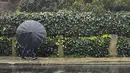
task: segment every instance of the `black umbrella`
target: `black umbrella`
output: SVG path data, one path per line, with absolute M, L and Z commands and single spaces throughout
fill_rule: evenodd
M 17 39 L 20 45 L 22 45 L 24 47 L 28 47 L 29 48 L 39 46 L 45 41 L 47 34 L 45 29 L 43 25 L 40 23 L 36 21 L 32 20 L 29 20 L 25 21 L 21 24 L 20 25 L 17 29 L 16 34 Z

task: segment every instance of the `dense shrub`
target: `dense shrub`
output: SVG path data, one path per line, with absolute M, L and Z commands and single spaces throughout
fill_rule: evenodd
M 62 39 L 64 43 L 63 45 L 65 57 L 105 57 L 109 56 L 108 49 L 109 47 L 110 37 L 106 35 L 105 37 L 101 36 L 84 37 L 78 37 L 80 38 L 75 37 L 71 38 L 69 37 L 65 37 Z M 52 57 L 50 56 L 55 57 L 53 56 L 57 57 L 58 55 L 58 46 L 59 44 L 57 43 L 62 43 L 57 39 L 60 37 L 48 37 L 45 43 L 44 43 L 38 48 L 37 52 L 37 56 L 46 57 Z M 130 48 L 129 50 L 130 46 L 130 39 L 128 38 L 123 37 L 119 37 L 117 45 L 118 52 L 118 56 L 123 57 L 129 57 L 130 55 Z M 2 38 L 1 36 L 0 41 L 0 56 L 6 56 L 11 55 L 11 43 L 10 39 L 6 38 Z M 19 46 L 17 46 L 17 54 L 19 55 L 22 48 Z
M 90 56 L 98 57 L 107 56 L 108 54 L 108 49 L 107 51 L 109 44 L 109 39 L 107 38 L 102 38 L 98 37 L 97 39 L 93 40 L 88 39 L 84 40 L 79 39 L 79 37 L 86 37 L 105 34 L 117 34 L 120 36 L 130 37 L 130 14 L 128 13 L 109 13 L 111 12 L 101 13 L 86 12 L 78 13 L 80 12 L 65 11 L 61 11 L 56 13 L 54 12 L 35 13 L 23 13 L 19 12 L 7 15 L 8 16 L 0 16 L 0 36 L 9 36 L 7 37 L 15 36 L 15 32 L 17 27 L 25 20 L 31 19 L 34 20 L 41 22 L 45 27 L 47 31 L 48 37 L 51 37 L 41 46 L 37 52 L 38 56 L 53 56 L 53 55 L 57 56 L 57 50 L 58 46 L 57 44 L 58 38 L 55 36 L 63 35 L 63 37 L 68 37 L 71 39 L 67 40 L 64 40 L 64 46 L 65 56 L 72 56 L 76 57 L 79 56 L 83 57 Z M 122 42 L 118 42 L 119 46 L 118 45 L 119 56 L 129 56 L 128 47 L 129 49 L 129 44 L 125 38 L 121 40 L 118 40 Z M 6 43 L 0 43 L 1 47 L 0 45 L 1 49 L 7 48 L 8 52 L 7 54 L 3 52 L 2 54 L 5 55 L 5 54 L 8 55 L 10 54 L 10 48 L 9 44 L 12 43 L 5 39 Z M 101 46 L 100 43 L 99 41 L 104 39 L 104 41 Z M 7 44 L 8 45 L 3 45 L 3 44 Z M 128 53 L 123 53 L 126 52 Z
M 55 12 L 49 13 L 51 12 L 39 13 L 19 13 L 11 15 L 5 16 L 0 16 L 0 25 L 3 26 L 4 26 L 3 28 L 4 30 L 4 31 L 7 31 L 7 29 L 4 29 L 5 26 L 6 27 L 13 27 L 15 32 L 15 30 L 19 25 L 20 24 L 25 20 L 31 19 L 34 20 L 41 22 L 46 28 L 48 35 L 49 36 L 53 36 L 60 35 L 72 37 L 87 36 L 91 36 L 105 34 L 117 34 L 122 36 L 126 36 L 129 37 L 130 35 L 130 24 L 129 26 L 130 20 L 130 14 L 125 15 L 127 14 L 115 13 L 109 13 L 111 12 L 97 14 L 92 12 L 82 12 L 82 13 L 67 11 L 59 11 L 61 12 L 53 13 Z M 9 33 L 15 33 L 13 31 Z
M 58 49 L 59 43 L 63 42 L 64 55 L 67 57 L 86 57 L 90 56 L 93 57 L 91 56 L 96 57 L 103 57 L 108 56 L 108 52 L 109 40 L 110 39 L 108 35 L 104 36 L 106 37 L 99 37 L 101 36 L 95 37 L 97 36 L 89 37 L 82 37 L 76 38 L 64 37 L 60 42 L 59 37 L 60 36 L 52 37 L 48 37 L 45 43 L 41 44 L 43 45 L 39 47 L 37 51 L 37 56 L 46 57 L 51 57 L 52 55 L 52 57 L 56 56 L 54 57 L 58 56 Z M 23 48 L 17 47 L 18 49 L 18 54 L 21 52 L 19 51 Z
M 56 45 L 56 43 L 58 40 L 58 38 L 54 37 L 49 37 L 47 38 L 45 43 L 43 43 L 42 47 L 41 45 L 37 52 L 37 56 L 47 57 L 50 56 L 57 56 L 58 49 L 58 45 Z
M 119 37 L 118 44 L 117 42 L 118 55 L 122 57 L 126 57 L 130 56 L 130 38 L 123 37 Z
M 94 57 L 105 57 L 109 55 L 108 51 L 109 43 L 109 39 L 111 39 L 107 36 L 108 37 L 87 37 L 73 38 L 65 42 L 65 49 L 64 47 L 65 54 L 66 56 L 81 57 L 89 57 L 87 56 Z
M 7 56 L 11 55 L 11 43 L 9 39 L 2 37 L 0 37 L 0 56 Z
M 79 38 L 75 37 L 72 38 L 68 37 L 64 37 L 62 40 L 62 42 L 64 42 L 63 46 L 64 52 L 65 57 L 105 57 L 109 56 L 109 52 L 108 52 L 110 40 L 110 37 L 107 35 L 102 35 L 104 36 L 100 36 L 84 37 L 77 37 Z M 53 56 L 58 56 L 58 46 L 59 44 L 57 43 L 62 43 L 57 39 L 60 37 L 49 37 L 46 42 L 46 43 L 43 44 L 38 50 L 37 55 L 40 56 L 44 57 Z M 128 38 L 123 37 L 119 37 L 118 40 L 117 46 L 118 52 L 118 56 L 123 57 L 129 57 L 130 55 L 130 39 Z

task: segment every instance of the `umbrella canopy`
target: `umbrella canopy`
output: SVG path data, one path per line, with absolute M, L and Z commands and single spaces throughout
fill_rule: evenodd
M 40 23 L 36 21 L 32 20 L 26 20 L 28 21 L 24 21 L 22 24 L 21 23 L 17 29 L 16 34 L 17 39 L 20 44 L 21 45 L 25 47 L 25 46 L 29 46 L 33 47 L 36 46 L 40 46 L 40 44 L 41 44 L 45 41 L 47 34 L 45 29 L 43 25 Z

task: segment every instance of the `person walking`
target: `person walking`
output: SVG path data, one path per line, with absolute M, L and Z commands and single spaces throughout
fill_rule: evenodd
M 17 39 L 20 45 L 22 45 L 24 47 L 22 51 L 21 56 L 22 59 L 27 59 L 25 58 L 26 54 L 27 54 L 33 58 L 31 59 L 37 59 L 36 55 L 36 51 L 40 45 L 44 42 L 45 42 L 47 34 L 46 31 L 45 27 L 40 23 L 36 21 L 32 20 L 26 20 L 28 21 L 24 21 L 22 24 L 21 23 L 17 29 L 16 34 Z

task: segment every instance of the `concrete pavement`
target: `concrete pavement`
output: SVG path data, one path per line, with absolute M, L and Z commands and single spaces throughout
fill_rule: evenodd
M 101 58 L 94 58 L 90 57 L 82 58 L 48 58 L 40 57 L 36 60 L 32 60 L 31 58 L 26 58 L 28 59 L 24 60 L 19 57 L 5 56 L 4 57 L 0 57 L 0 64 L 128 64 L 129 63 L 130 65 L 130 57 L 115 57 Z

